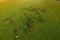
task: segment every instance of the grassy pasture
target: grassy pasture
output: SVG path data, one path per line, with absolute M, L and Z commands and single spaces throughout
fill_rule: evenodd
M 0 2 L 0 40 L 60 40 L 60 3 L 52 0 L 48 1 L 50 0 L 46 0 L 44 1 L 40 1 L 42 2 L 38 1 L 37 2 L 35 1 L 31 2 L 27 2 L 23 3 L 22 2 L 14 3 L 13 2 L 9 3 L 3 3 L 1 4 Z

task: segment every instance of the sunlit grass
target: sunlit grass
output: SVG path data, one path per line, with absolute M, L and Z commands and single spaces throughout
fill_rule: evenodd
M 2 5 L 0 2 L 0 40 L 15 40 L 13 39 L 22 40 L 60 40 L 60 3 L 52 2 L 54 1 L 47 1 L 49 0 L 45 1 L 41 2 L 43 1 L 40 2 L 39 0 L 39 2 L 35 0 L 35 1 L 30 0 L 28 1 L 29 0 L 24 1 L 24 2 L 23 4 L 23 0 L 21 1 L 17 1 L 19 2 L 14 1 L 16 2 L 12 1 L 7 2 L 7 1 L 2 3 Z M 26 11 L 24 13 L 22 10 L 22 9 Z M 38 12 L 36 12 L 37 10 L 34 9 L 39 9 Z M 26 34 L 27 32 L 28 30 L 28 34 Z M 30 25 L 31 29 L 29 27 Z M 31 10 L 32 7 L 32 12 Z M 17 38 L 15 37 L 18 36 Z

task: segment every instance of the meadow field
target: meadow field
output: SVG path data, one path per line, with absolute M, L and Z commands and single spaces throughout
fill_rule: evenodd
M 21 0 L 23 1 L 14 1 L 4 2 L 0 2 L 0 40 L 60 40 L 60 2 L 55 0 L 30 0 L 32 1 L 25 0 L 27 1 Z

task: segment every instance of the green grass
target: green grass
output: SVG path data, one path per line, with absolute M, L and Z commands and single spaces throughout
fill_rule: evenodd
M 28 4 L 26 3 L 26 5 L 22 3 L 21 4 L 11 4 L 9 5 L 7 4 L 7 5 L 3 6 L 0 7 L 0 40 L 14 40 L 14 38 L 16 34 L 15 33 L 14 30 L 16 28 L 17 34 L 20 37 L 16 38 L 16 40 L 60 40 L 60 3 L 57 2 L 53 2 L 53 1 L 47 1 L 48 2 L 34 3 L 34 5 Z M 37 9 L 37 10 L 34 11 L 34 10 L 32 11 L 31 10 L 26 10 L 29 9 L 30 7 L 33 7 L 33 8 Z M 25 29 L 28 29 L 28 30 L 25 30 L 28 31 L 28 33 L 23 31 L 25 31 L 23 28 L 24 28 L 25 24 L 27 25 L 28 24 L 28 26 L 25 27 Z M 25 11 L 25 12 L 22 12 L 22 9 L 27 8 Z M 11 17 L 11 19 L 13 21 L 12 23 L 9 19 L 6 19 Z M 30 20 L 33 20 L 33 21 L 30 21 L 31 22 L 27 21 L 28 18 L 30 18 Z M 29 28 L 29 25 L 31 25 L 31 28 Z M 40 8 L 40 10 L 38 10 L 37 8 Z M 30 24 L 30 23 L 33 23 L 33 24 Z M 36 12 L 38 10 L 38 12 Z M 43 11 L 45 11 L 44 13 Z M 39 18 L 41 18 L 40 20 Z M 11 23 L 9 24 L 9 23 Z M 37 5 L 38 4 L 38 5 Z M 41 10 L 42 9 L 42 10 Z M 37 13 L 38 13 L 38 14 Z M 12 24 L 13 23 L 13 24 Z M 29 23 L 29 24 L 28 24 Z M 32 28 L 32 29 L 31 28 Z M 30 29 L 31 29 L 31 30 Z M 30 32 L 29 32 L 30 31 Z

